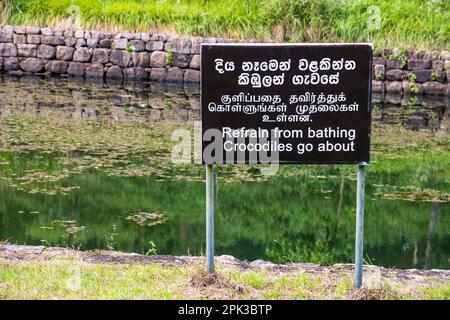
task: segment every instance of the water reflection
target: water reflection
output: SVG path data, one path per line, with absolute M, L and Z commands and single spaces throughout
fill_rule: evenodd
M 373 110 L 372 115 L 373 120 L 388 124 L 399 124 L 409 129 L 416 130 L 426 128 L 430 129 L 438 134 L 443 134 L 448 132 L 449 128 L 449 116 L 448 109 L 450 105 L 450 97 L 442 96 L 406 96 L 387 94 L 373 94 L 372 99 Z
M 31 76 L 14 77 L 3 75 L 0 79 L 0 95 L 2 99 L 1 104 L 0 115 L 13 115 L 32 114 L 45 116 L 49 113 L 59 112 L 60 116 L 67 118 L 83 118 L 95 120 L 105 120 L 128 121 L 143 123 L 150 123 L 168 120 L 172 121 L 187 122 L 199 119 L 200 114 L 199 89 L 198 85 L 154 82 L 137 82 L 133 81 L 125 83 L 109 82 L 107 84 L 86 79 L 50 78 L 42 78 Z
M 87 79 L 71 79 L 65 78 L 26 76 L 17 77 L 4 74 L 0 75 L 1 115 L 37 114 L 44 115 L 48 112 L 61 111 L 62 116 L 76 118 L 84 118 L 98 120 L 111 119 L 119 121 L 132 121 L 146 123 L 168 120 L 188 122 L 200 119 L 200 93 L 198 84 L 186 84 L 155 82 L 142 82 L 130 81 L 125 83 L 112 81 L 105 83 Z M 374 94 L 372 98 L 373 108 L 372 117 L 374 121 L 390 124 L 399 124 L 414 130 L 425 128 L 429 128 L 437 133 L 446 133 L 449 129 L 449 115 L 450 97 L 442 96 L 406 96 L 387 94 Z
M 134 123 L 148 125 L 172 123 L 191 129 L 194 121 L 200 119 L 199 87 L 195 85 L 185 86 L 176 84 L 141 82 L 109 83 L 61 78 L 14 77 L 0 76 L 0 119 L 18 118 L 75 120 L 86 119 L 114 127 L 115 136 L 105 136 L 120 145 L 120 150 L 113 149 L 113 142 L 104 149 L 95 144 L 81 162 L 77 154 L 72 154 L 65 140 L 61 142 L 64 152 L 52 151 L 51 147 L 23 152 L 21 143 L 28 143 L 26 139 L 19 141 L 11 149 L 11 141 L 1 140 L 9 147 L 0 146 L 0 240 L 33 244 L 69 245 L 89 249 L 108 248 L 145 253 L 151 251 L 153 241 L 159 254 L 200 254 L 204 248 L 204 196 L 203 171 L 196 166 L 187 167 L 185 171 L 195 179 L 187 179 L 165 159 L 163 165 L 170 169 L 169 178 L 153 160 L 160 155 L 152 153 L 138 158 L 128 158 L 124 155 L 149 148 L 140 137 L 145 131 L 130 132 L 115 125 Z M 375 144 L 373 149 L 374 161 L 368 169 L 367 180 L 366 233 L 365 249 L 367 262 L 389 267 L 412 268 L 450 268 L 449 161 L 442 150 L 448 149 L 449 101 L 447 97 L 427 97 L 373 96 L 373 121 L 384 131 L 398 127 L 406 128 L 405 136 L 397 137 L 398 131 L 384 137 L 397 147 L 392 151 Z M 251 179 L 239 179 L 240 171 L 228 173 L 236 181 L 220 184 L 216 236 L 217 254 L 231 254 L 242 259 L 266 259 L 278 262 L 295 261 L 332 263 L 352 261 L 354 237 L 354 168 L 350 166 L 283 166 L 280 174 L 262 183 Z M 154 214 L 163 213 L 167 220 L 151 227 L 138 225 L 126 218 L 143 212 Z M 16 138 L 27 134 L 27 126 L 9 119 L 6 123 Z M 406 153 L 397 152 L 412 141 L 427 150 L 408 149 Z M 132 148 L 121 141 L 122 137 L 139 140 Z M 109 159 L 105 149 L 121 156 Z M 220 177 L 226 176 L 227 167 L 219 168 Z M 84 128 L 78 128 L 73 134 L 85 134 Z M 55 129 L 43 126 L 47 132 Z

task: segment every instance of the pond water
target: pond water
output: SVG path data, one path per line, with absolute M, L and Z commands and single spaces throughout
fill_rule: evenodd
M 200 118 L 199 90 L 197 86 L 155 83 L 97 83 L 60 78 L 14 77 L 0 75 L 0 241 L 22 244 L 69 246 L 82 249 L 108 249 L 150 254 L 199 255 L 204 251 L 204 168 L 198 164 L 173 164 L 171 160 L 172 132 L 176 129 L 191 130 Z M 450 175 L 448 98 L 374 96 L 372 162 L 367 171 L 366 186 L 365 263 L 400 268 L 437 268 L 450 269 Z M 277 262 L 299 261 L 327 264 L 353 262 L 356 168 L 352 166 L 305 166 L 281 166 L 277 174 L 269 176 L 262 175 L 258 166 L 218 166 L 219 186 L 216 226 L 216 254 L 227 254 L 246 260 L 262 259 Z

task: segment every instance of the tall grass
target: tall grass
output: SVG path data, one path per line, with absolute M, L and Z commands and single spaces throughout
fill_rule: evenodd
M 25 24 L 52 26 L 64 25 L 69 19 L 68 7 L 72 4 L 80 7 L 82 27 L 99 29 L 126 29 L 132 31 L 143 31 L 156 30 L 195 35 L 226 36 L 237 38 L 250 38 L 269 41 L 310 42 L 333 42 L 344 41 L 373 42 L 377 48 L 390 47 L 398 47 L 424 49 L 448 49 L 450 36 L 450 1 L 446 0 L 240 0 L 69 0 L 1 0 L 7 5 L 0 5 L 0 23 Z M 371 6 L 379 7 L 381 21 L 380 28 L 371 29 L 368 25 L 368 21 L 371 17 L 370 10 Z
M 7 20 L 10 16 L 11 15 L 12 3 L 11 5 L 12 0 L 2 0 L 0 3 L 0 22 Z

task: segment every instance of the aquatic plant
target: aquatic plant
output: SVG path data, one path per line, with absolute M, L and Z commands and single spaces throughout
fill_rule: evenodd
M 107 249 L 112 251 L 115 250 L 117 244 L 116 239 L 116 238 L 119 234 L 117 231 L 116 225 L 113 225 L 112 227 L 112 231 L 106 235 L 104 236 L 106 243 L 106 247 L 109 248 Z
M 156 246 L 154 242 L 155 241 L 149 241 L 149 248 L 147 252 L 146 251 L 146 256 L 154 255 L 155 257 L 157 254 Z
M 151 213 L 145 212 L 138 212 L 138 213 L 130 215 L 126 217 L 126 220 L 130 221 L 142 227 L 143 226 L 151 227 L 165 222 L 167 220 L 167 216 L 164 214 L 156 212 Z
M 420 201 L 431 202 L 435 203 L 438 202 L 450 202 L 450 193 L 443 191 L 424 188 L 424 189 L 414 186 L 395 186 L 379 185 L 375 185 L 379 191 L 373 193 L 374 196 L 392 200 L 397 200 L 412 201 L 416 202 Z
M 46 229 L 52 229 L 56 227 L 61 228 L 63 228 L 65 232 L 72 235 L 84 230 L 87 226 L 77 226 L 77 222 L 74 220 L 53 220 L 46 226 L 41 226 L 41 228 Z
M 399 67 L 401 69 L 405 67 L 407 62 L 407 59 L 405 50 L 404 50 L 397 48 L 395 49 L 394 49 L 392 53 L 388 55 L 388 59 L 393 60 L 397 60 L 400 62 Z

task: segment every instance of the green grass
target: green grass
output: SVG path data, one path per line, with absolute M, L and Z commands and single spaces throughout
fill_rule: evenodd
M 448 49 L 450 36 L 450 2 L 446 0 L 427 1 L 423 0 L 344 0 L 337 1 L 321 0 L 245 0 L 241 1 L 223 0 L 173 0 L 73 0 L 73 4 L 79 7 L 81 27 L 98 29 L 126 29 L 132 31 L 160 30 L 192 35 L 227 36 L 237 38 L 253 38 L 261 40 L 269 40 L 299 42 L 344 42 L 356 41 L 373 42 L 378 50 L 395 47 L 423 49 Z M 0 6 L 0 22 L 18 25 L 66 26 L 71 17 L 67 10 L 72 0 L 4 0 Z M 380 9 L 380 28 L 371 28 L 369 24 L 377 21 L 371 17 Z
M 212 279 L 207 276 L 198 262 L 183 266 L 170 266 L 153 263 L 148 265 L 134 264 L 86 264 L 72 257 L 59 257 L 48 260 L 20 261 L 0 260 L 0 299 L 450 299 L 450 283 L 434 282 L 431 277 L 424 282 L 416 283 L 415 280 L 401 281 L 385 277 L 376 283 L 359 290 L 353 288 L 352 274 L 346 271 L 333 273 L 328 272 L 309 274 L 300 271 L 292 273 L 283 273 L 264 270 L 241 270 L 234 267 L 219 265 L 217 278 Z M 369 275 L 364 280 L 371 284 Z

